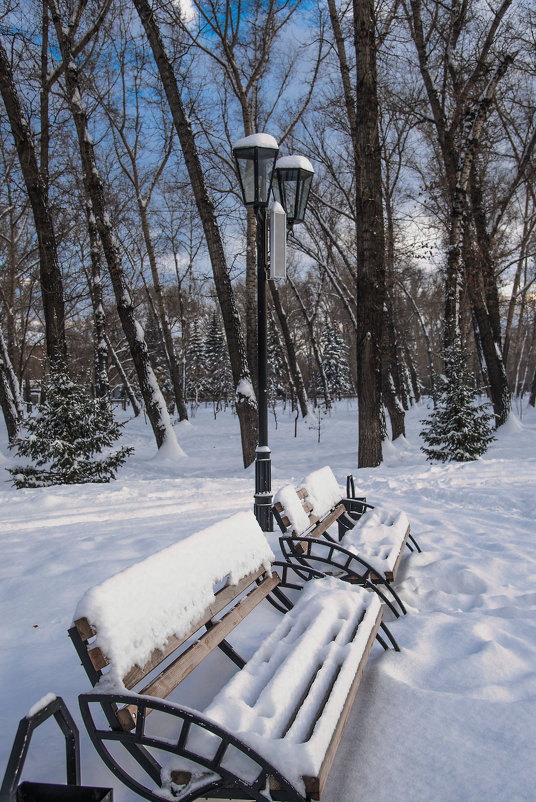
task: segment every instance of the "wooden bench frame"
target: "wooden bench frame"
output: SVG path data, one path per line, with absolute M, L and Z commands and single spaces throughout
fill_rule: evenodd
M 305 487 L 299 488 L 296 492 L 309 519 L 309 527 L 301 533 L 296 533 L 292 528 L 290 520 L 285 516 L 282 504 L 278 500 L 271 509 L 282 533 L 279 539 L 281 549 L 284 559 L 290 564 L 310 567 L 317 566 L 322 572 L 335 573 L 339 578 L 354 584 L 373 585 L 397 618 L 400 611 L 405 614 L 406 610 L 400 598 L 392 586 L 405 548 L 412 552 L 415 550 L 421 552 L 420 547 L 408 528 L 400 544 L 399 552 L 392 570 L 382 575 L 364 558 L 340 545 L 328 531 L 332 525 L 337 524 L 339 541 L 352 529 L 367 510 L 375 508 L 364 499 L 355 497 L 354 478 L 350 475 L 347 479 L 347 492 L 352 495 L 342 498 L 323 515 L 319 516 L 312 514 L 313 506 L 308 499 L 308 492 Z M 398 607 L 379 589 L 377 585 L 382 585 L 395 602 Z
M 116 761 L 107 744 L 121 744 L 154 784 L 162 786 L 161 767 L 151 749 L 183 757 L 206 769 L 209 775 L 205 782 L 197 779 L 194 787 L 189 788 L 191 774 L 186 771 L 173 772 L 172 782 L 183 787 L 183 791 L 177 792 L 177 800 L 185 802 L 202 797 L 290 802 L 299 802 L 320 798 L 375 638 L 386 650 L 391 646 L 398 651 L 398 645 L 382 620 L 382 606 L 371 629 L 365 649 L 319 773 L 317 777 L 304 777 L 305 796 L 265 758 L 237 737 L 199 712 L 163 699 L 217 646 L 241 669 L 245 663 L 225 638 L 262 600 L 266 599 L 283 614 L 294 608 L 289 592 L 302 590 L 305 581 L 324 575 L 309 566 L 294 567 L 284 562 L 274 562 L 271 577 L 261 567 L 234 586 L 227 584 L 216 593 L 214 601 L 183 638 L 169 638 L 163 650 L 155 650 L 143 668 L 135 666 L 123 679 L 126 691 L 111 691 L 104 686 L 79 697 L 82 716 L 89 735 L 97 751 L 110 770 L 128 787 L 138 794 L 156 802 L 165 798 L 138 780 Z M 98 685 L 108 661 L 100 649 L 92 644 L 96 632 L 86 619 L 78 619 L 68 631 L 93 687 Z M 171 716 L 180 726 L 180 734 L 174 742 L 146 732 L 146 720 L 152 710 Z M 228 749 L 239 750 L 258 766 L 258 773 L 254 780 L 246 781 L 222 765 Z M 194 751 L 186 741 L 192 726 L 212 734 L 219 743 L 214 753 L 208 756 Z M 129 692 L 164 661 L 171 659 L 170 663 L 138 693 Z M 316 716 L 319 721 L 331 689 Z M 105 729 L 98 722 L 104 715 L 108 725 Z M 195 641 L 185 646 L 201 630 L 206 630 Z M 214 617 L 223 612 L 223 616 L 216 621 Z

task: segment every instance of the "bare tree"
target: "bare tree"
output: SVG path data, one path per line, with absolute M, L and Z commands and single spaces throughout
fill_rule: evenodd
M 65 317 L 62 279 L 58 259 L 55 233 L 47 197 L 46 187 L 39 168 L 30 124 L 24 114 L 15 83 L 9 58 L 2 42 L 0 42 L 0 91 L 9 120 L 18 155 L 20 165 L 32 209 L 38 242 L 41 290 L 43 305 L 47 354 L 52 363 L 66 358 Z
M 357 296 L 357 386 L 359 405 L 359 438 L 358 467 L 375 466 L 381 463 L 383 430 L 382 411 L 382 371 L 381 358 L 385 289 L 385 244 L 382 199 L 381 155 L 378 131 L 378 107 L 376 53 L 377 49 L 375 9 L 372 0 L 353 0 L 353 33 L 355 53 L 355 93 L 351 81 L 351 72 L 338 11 L 334 0 L 327 0 L 335 42 L 353 154 L 353 165 L 355 177 L 355 209 L 357 272 L 356 276 Z
M 158 322 L 162 337 L 167 366 L 171 380 L 176 408 L 179 420 L 186 420 L 188 416 L 179 362 L 177 358 L 157 262 L 157 255 L 149 217 L 149 206 L 172 151 L 173 139 L 172 132 L 166 130 L 167 126 L 166 118 L 162 109 L 160 129 L 163 137 L 157 163 L 142 168 L 142 132 L 145 127 L 143 118 L 144 112 L 141 106 L 141 88 L 147 83 L 146 56 L 142 47 L 129 54 L 134 60 L 134 75 L 127 85 L 127 40 L 128 34 L 122 30 L 121 41 L 114 46 L 118 64 L 121 89 L 120 106 L 116 111 L 110 98 L 106 98 L 103 107 L 112 126 L 116 154 L 121 168 L 132 187 L 141 224 L 142 232 L 150 268 Z
M 192 128 L 184 107 L 174 70 L 163 43 L 156 16 L 147 0 L 133 0 L 148 38 L 163 85 L 181 147 L 204 232 L 210 257 L 215 284 L 224 324 L 236 394 L 236 408 L 240 423 L 244 467 L 254 462 L 257 439 L 257 406 L 247 359 L 239 318 L 213 202 L 207 189 Z
M 116 298 L 118 313 L 129 344 L 146 410 L 152 426 L 158 448 L 167 445 L 178 451 L 176 438 L 162 394 L 159 388 L 150 363 L 142 328 L 135 317 L 131 295 L 126 283 L 119 250 L 106 204 L 104 186 L 97 164 L 93 142 L 89 131 L 87 116 L 80 90 L 79 73 L 73 51 L 73 41 L 80 17 L 74 13 L 66 27 L 63 23 L 55 0 L 47 0 L 59 45 L 63 64 L 67 96 L 77 133 L 83 172 L 85 191 L 93 212 Z
M 435 4 L 437 14 L 424 14 L 421 0 L 411 0 L 404 4 L 410 31 L 416 50 L 419 68 L 431 113 L 449 206 L 446 280 L 445 285 L 445 347 L 451 345 L 459 331 L 460 309 L 460 290 L 465 276 L 489 378 L 491 394 L 497 425 L 505 423 L 511 404 L 498 327 L 490 316 L 493 312 L 492 294 L 496 296 L 496 279 L 486 258 L 486 237 L 483 225 L 475 165 L 482 148 L 486 122 L 500 82 L 513 60 L 513 56 L 507 52 L 495 57 L 493 50 L 501 24 L 511 5 L 512 0 L 502 0 L 490 14 L 482 19 L 481 34 L 478 40 L 471 39 L 474 50 L 469 56 L 457 57 L 472 19 L 471 3 L 453 3 L 451 9 Z M 475 250 L 466 226 L 464 249 L 464 220 L 472 213 L 479 253 L 470 253 Z M 425 30 L 425 17 L 429 25 Z
M 276 75 L 271 63 L 277 41 L 300 7 L 301 0 L 269 0 L 265 3 L 255 3 L 250 6 L 238 5 L 230 0 L 219 0 L 210 3 L 194 0 L 199 22 L 194 31 L 191 25 L 184 26 L 184 32 L 195 44 L 197 48 L 212 60 L 230 93 L 237 100 L 243 137 L 282 123 L 277 118 L 279 109 L 283 107 L 300 54 L 300 48 L 294 48 L 292 53 L 285 53 L 282 69 Z M 256 223 L 253 210 L 248 209 L 246 223 L 246 298 L 245 311 L 247 352 L 251 375 L 257 382 L 256 248 Z M 279 144 L 283 143 L 292 133 L 310 101 L 323 54 L 323 38 L 321 30 L 318 39 L 318 51 L 310 80 L 303 81 L 304 85 L 291 115 L 285 107 L 283 130 L 279 134 Z

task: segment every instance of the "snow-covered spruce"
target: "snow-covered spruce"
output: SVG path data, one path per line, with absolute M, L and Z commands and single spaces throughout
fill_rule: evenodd
M 340 399 L 342 396 L 353 393 L 353 389 L 348 362 L 348 347 L 343 338 L 337 325 L 331 322 L 326 312 L 325 314 L 323 328 L 321 334 L 321 342 L 322 364 L 330 396 Z M 316 388 L 318 394 L 322 393 L 321 381 L 317 377 Z
M 233 387 L 231 367 L 226 342 L 215 312 L 210 322 L 204 344 L 205 375 L 204 388 L 208 396 L 215 403 L 214 414 L 221 408 L 221 403 L 226 404 L 233 396 Z
M 117 470 L 135 449 L 125 446 L 113 451 L 108 451 L 121 435 L 122 425 L 116 422 L 108 405 L 97 399 L 88 398 L 83 388 L 72 381 L 63 368 L 56 368 L 47 379 L 45 400 L 39 407 L 37 416 L 25 420 L 24 431 L 12 444 L 19 457 L 25 458 L 34 464 L 9 468 L 13 483 L 18 488 L 94 482 L 107 482 L 114 478 Z
M 476 459 L 486 452 L 490 443 L 495 439 L 491 429 L 492 416 L 487 410 L 488 404 L 477 404 L 474 376 L 468 369 L 466 355 L 458 338 L 453 345 L 444 352 L 445 373 L 438 381 L 438 400 L 435 408 L 428 419 L 420 422 L 425 426 L 420 433 L 427 445 L 420 447 L 429 460 L 466 462 Z

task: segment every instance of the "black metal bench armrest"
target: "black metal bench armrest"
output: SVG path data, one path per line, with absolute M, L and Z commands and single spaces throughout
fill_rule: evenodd
M 313 563 L 322 567 L 321 573 L 328 574 L 335 574 L 345 581 L 357 584 L 361 584 L 374 590 L 388 606 L 397 618 L 400 614 L 392 602 L 378 586 L 380 584 L 395 600 L 400 610 L 405 614 L 406 610 L 401 600 L 389 582 L 380 576 L 375 568 L 360 556 L 346 549 L 339 544 L 328 540 L 307 537 L 281 536 L 279 542 L 285 560 L 293 566 L 295 570 L 313 569 Z M 302 543 L 303 553 L 294 547 Z
M 177 771 L 174 776 L 182 775 L 180 781 L 173 782 L 173 798 L 181 802 L 212 796 L 268 802 L 278 798 L 294 802 L 304 802 L 304 796 L 267 760 L 238 738 L 197 711 L 157 698 L 134 694 L 94 692 L 79 695 L 81 714 L 93 745 L 108 768 L 128 787 L 136 793 L 155 802 L 170 798 L 169 784 L 163 781 L 163 766 L 158 760 L 159 753 L 181 757 L 187 761 L 185 768 L 192 763 L 200 767 L 199 777 L 191 778 L 188 771 Z M 92 713 L 94 707 L 101 718 L 100 707 L 107 717 L 110 710 L 126 705 L 136 707 L 136 727 L 127 733 L 120 728 L 99 728 Z M 172 717 L 180 730 L 177 738 L 160 737 L 146 730 L 147 714 L 148 710 Z M 119 761 L 117 744 L 124 746 L 127 756 L 133 757 L 148 776 L 149 784 L 135 778 Z M 241 777 L 233 772 L 225 759 L 227 753 L 237 751 L 248 758 L 248 778 Z M 214 739 L 210 749 L 197 750 L 190 738 L 197 728 Z M 281 791 L 269 793 L 270 778 L 274 779 Z M 115 744 L 114 753 L 110 752 L 109 744 Z M 164 732 L 168 731 L 166 726 L 159 728 Z
M 349 515 L 356 516 L 356 520 L 360 517 L 369 509 L 374 509 L 374 505 L 367 503 L 365 498 L 357 498 L 345 497 L 347 498 L 340 499 Z

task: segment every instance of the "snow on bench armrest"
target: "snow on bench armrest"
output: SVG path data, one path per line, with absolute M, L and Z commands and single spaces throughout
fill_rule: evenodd
M 340 542 L 341 546 L 365 559 L 374 569 L 383 574 L 392 571 L 399 555 L 400 549 L 410 525 L 405 512 L 376 507 L 367 511 L 359 520 L 355 526 L 344 535 Z
M 170 636 L 183 637 L 201 617 L 204 611 L 214 600 L 214 586 L 228 576 L 230 584 L 236 584 L 245 576 L 262 567 L 269 571 L 274 555 L 252 512 L 242 512 L 190 536 L 111 577 L 88 591 L 76 607 L 75 620 L 85 617 L 98 633 L 95 643 L 111 662 L 111 674 L 107 677 L 116 685 L 121 685 L 121 678 L 135 665 L 143 666 L 155 648 L 162 648 Z
M 307 475 L 301 484 L 308 491 L 308 500 L 313 506 L 313 514 L 321 518 L 326 514 L 341 501 L 345 494 L 339 485 L 333 472 L 328 465 Z

